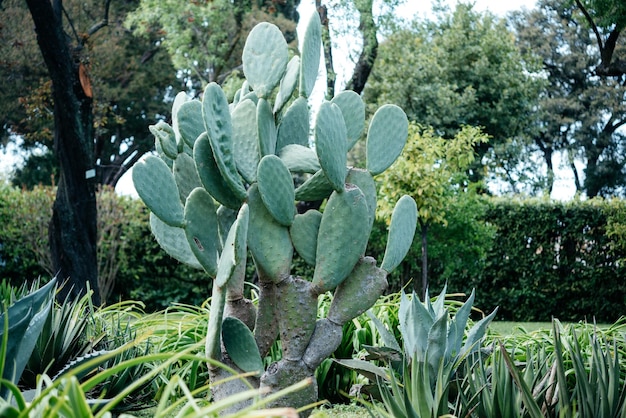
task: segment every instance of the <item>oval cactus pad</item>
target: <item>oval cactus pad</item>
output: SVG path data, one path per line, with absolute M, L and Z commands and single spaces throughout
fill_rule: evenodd
M 333 98 L 331 102 L 339 106 L 344 118 L 347 130 L 347 140 L 348 150 L 351 149 L 360 137 L 363 131 L 365 122 L 365 104 L 359 95 L 353 91 L 347 90 L 340 93 Z
M 258 168 L 257 181 L 258 179 L 258 188 L 262 199 L 267 209 L 277 222 L 285 226 L 290 226 L 295 215 L 295 196 L 293 180 L 288 169 L 279 157 L 272 155 L 267 155 L 261 159 Z
M 133 166 L 132 175 L 133 182 L 139 196 L 150 210 L 163 221 L 169 225 L 180 228 L 183 224 L 183 206 L 180 200 L 179 193 L 174 176 L 170 169 L 164 161 L 158 157 L 149 154 Z
M 221 87 L 215 83 L 211 83 L 205 88 L 202 103 L 202 109 L 205 126 L 213 153 L 214 158 L 225 182 L 230 188 L 232 192 L 239 200 L 243 201 L 246 197 L 246 192 L 236 166 L 233 149 L 232 126 L 232 122 L 227 99 Z
M 264 369 L 263 363 L 259 351 L 252 333 L 244 323 L 238 319 L 233 317 L 225 317 L 222 323 L 222 340 L 228 354 L 234 363 L 244 372 L 253 372 L 262 373 Z
M 405 195 L 399 199 L 392 214 L 388 237 L 387 245 L 381 267 L 385 271 L 390 272 L 397 267 L 407 254 L 412 244 L 417 224 L 417 206 L 412 197 Z
M 369 216 L 369 209 L 364 195 L 358 187 L 351 185 L 346 185 L 345 191 L 341 193 L 335 192 L 329 198 L 321 219 L 318 237 L 315 268 L 313 282 L 322 291 L 330 291 L 342 282 L 350 273 L 360 258 L 364 254 L 368 241 L 370 230 L 368 222 L 364 222 Z
M 368 170 L 374 175 L 380 174 L 393 164 L 400 154 L 406 142 L 408 134 L 408 120 L 406 115 L 402 109 L 395 105 L 384 105 L 377 110 L 370 123 L 367 139 L 366 152 L 366 165 Z
M 282 33 L 278 27 L 265 21 L 255 26 L 250 33 L 244 46 L 242 58 L 243 64 L 243 70 L 247 80 L 259 98 L 266 98 L 280 81 L 284 74 L 289 60 L 287 44 Z
M 220 243 L 218 229 L 218 222 L 214 200 L 204 188 L 198 187 L 190 193 L 185 205 L 185 232 L 191 249 L 198 260 L 210 276 L 215 277 L 217 270 L 218 254 Z
M 345 182 L 347 158 L 346 127 L 340 108 L 336 105 L 329 102 L 323 102 L 319 109 L 316 117 L 315 134 L 315 147 L 321 167 L 332 186 L 334 190 L 339 192 L 343 191 Z

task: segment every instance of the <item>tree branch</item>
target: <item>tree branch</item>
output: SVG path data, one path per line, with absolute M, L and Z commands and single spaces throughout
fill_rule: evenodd
M 336 73 L 334 69 L 332 54 L 332 46 L 329 27 L 328 11 L 326 6 L 322 4 L 320 0 L 316 0 L 316 7 L 322 26 L 322 40 L 324 51 L 325 64 L 327 76 L 327 84 L 326 95 L 327 99 L 334 98 L 336 78 Z
M 360 20 L 359 31 L 361 32 L 363 40 L 363 47 L 358 61 L 355 67 L 352 77 L 346 86 L 346 90 L 352 90 L 359 94 L 363 91 L 368 78 L 372 70 L 377 54 L 378 47 L 377 32 L 377 28 L 373 17 L 372 6 L 372 0 L 361 2 L 355 2 L 355 6 L 359 12 L 360 16 Z
M 110 4 L 111 0 L 106 0 L 105 3 L 105 7 L 104 16 L 102 20 L 94 25 L 88 30 L 86 39 L 93 35 L 97 32 L 104 27 L 108 26 L 109 22 L 109 16 Z

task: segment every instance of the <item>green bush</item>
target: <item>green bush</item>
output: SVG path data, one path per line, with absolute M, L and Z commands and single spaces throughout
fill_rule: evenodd
M 623 261 L 625 255 L 623 241 L 612 241 L 607 231 L 608 220 L 624 219 L 626 208 L 625 202 L 600 200 L 574 201 L 568 203 L 533 200 L 515 200 L 493 199 L 484 219 L 496 229 L 493 243 L 487 255 L 485 269 L 480 282 L 481 296 L 476 305 L 489 310 L 496 306 L 500 306 L 499 318 L 519 321 L 548 320 L 552 317 L 570 321 L 583 319 L 613 322 L 622 315 L 626 299 L 626 266 Z

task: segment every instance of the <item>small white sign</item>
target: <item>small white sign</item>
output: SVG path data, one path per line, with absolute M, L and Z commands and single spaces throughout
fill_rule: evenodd
M 88 179 L 94 178 L 96 175 L 96 170 L 94 169 L 90 169 L 85 172 L 85 178 Z

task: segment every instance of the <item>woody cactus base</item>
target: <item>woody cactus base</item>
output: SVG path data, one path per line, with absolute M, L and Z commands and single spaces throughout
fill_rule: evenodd
M 138 193 L 151 212 L 150 227 L 161 247 L 177 260 L 206 271 L 214 280 L 205 355 L 238 371 L 255 373 L 248 383 L 274 392 L 307 378 L 313 382 L 307 389 L 284 397 L 271 406 L 302 407 L 318 400 L 313 370 L 340 345 L 343 324 L 370 308 L 387 286 L 386 276 L 403 260 L 414 237 L 417 214 L 415 202 L 407 195 L 399 199 L 391 220 L 386 251 L 380 266 L 365 253 L 376 210 L 376 189 L 373 177 L 387 169 L 402 152 L 409 128 L 405 113 L 398 106 L 386 105 L 378 109 L 368 126 L 366 170 L 346 167 L 347 153 L 362 135 L 365 122 L 365 105 L 357 94 L 348 90 L 321 104 L 316 114 L 311 147 L 308 98 L 318 75 L 322 34 L 318 17 L 315 13 L 307 27 L 301 55 L 289 60 L 288 47 L 278 27 L 267 23 L 258 24 L 250 33 L 243 51 L 243 68 L 246 80 L 231 104 L 218 84 L 208 84 L 200 102 L 180 93 L 174 101 L 172 126 L 162 121 L 151 127 L 159 156 L 146 156 L 133 167 L 133 180 Z M 248 249 L 258 273 L 260 293 L 257 307 L 245 298 L 243 290 Z M 313 278 L 291 276 L 293 251 L 315 268 Z M 213 395 L 218 400 L 248 388 L 238 379 L 216 386 Z M 317 319 L 317 296 L 334 290 L 334 299 L 327 318 Z M 262 360 L 278 337 L 282 346 L 282 359 L 265 369 Z M 324 209 L 297 213 L 297 201 L 322 201 Z M 211 379 L 216 382 L 229 375 L 223 368 L 211 367 Z M 293 176 L 306 180 L 295 188 Z

